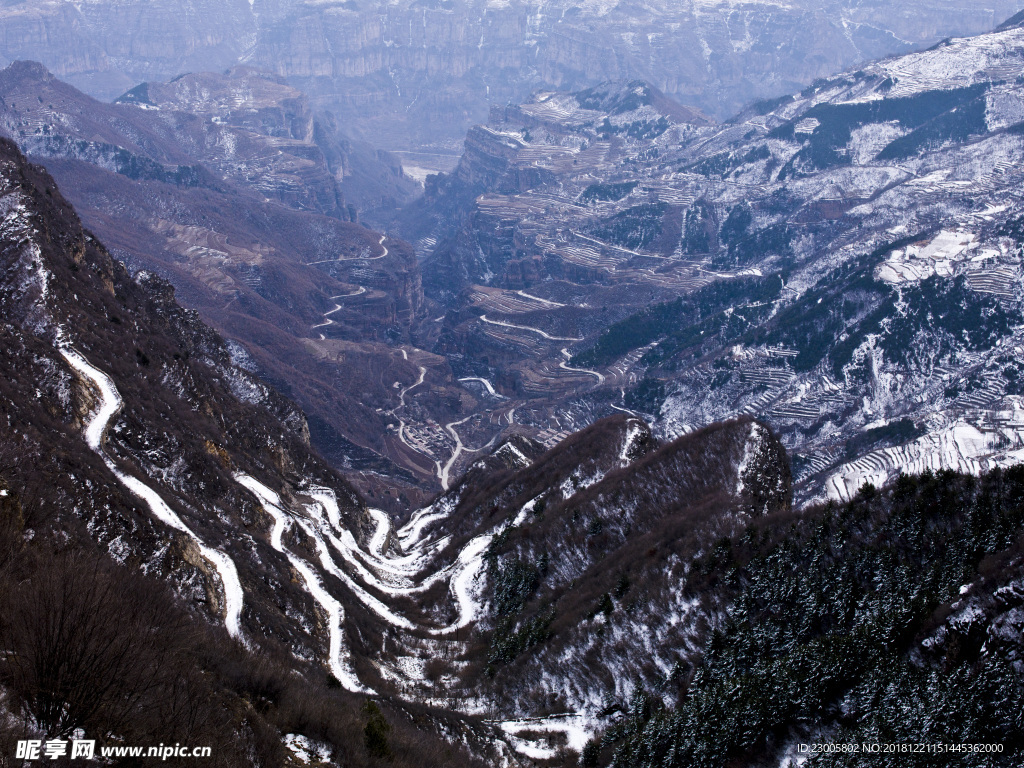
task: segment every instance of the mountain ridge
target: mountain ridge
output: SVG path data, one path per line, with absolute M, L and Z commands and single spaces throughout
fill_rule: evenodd
M 285 76 L 355 128 L 360 136 L 409 153 L 410 164 L 436 171 L 434 153 L 453 159 L 463 131 L 486 116 L 488 106 L 520 101 L 535 89 L 579 90 L 607 80 L 646 80 L 669 94 L 722 119 L 753 99 L 776 97 L 836 71 L 953 36 L 984 32 L 1021 9 L 1011 0 L 988 4 L 915 2 L 895 13 L 883 3 L 752 2 L 743 4 L 642 2 L 543 3 L 470 1 L 431 3 L 331 2 L 312 4 L 290 0 L 219 3 L 87 3 L 72 5 L 33 0 L 3 17 L 12 32 L 0 49 L 3 60 L 42 59 L 58 75 L 107 100 L 147 80 L 165 80 L 186 72 L 221 71 L 243 63 Z
M 176 303 L 171 285 L 151 273 L 128 274 L 80 224 L 50 177 L 4 141 L 0 231 L 5 345 L 0 453 L 36 441 L 31 461 L 2 465 L 0 579 L 31 574 L 19 588 L 0 591 L 14 612 L 73 584 L 120 589 L 115 626 L 153 627 L 133 595 L 140 594 L 178 623 L 139 658 L 168 666 L 168 676 L 197 685 L 184 701 L 203 701 L 205 730 L 179 729 L 179 720 L 153 717 L 163 699 L 147 692 L 145 715 L 129 728 L 115 712 L 64 721 L 40 717 L 39 685 L 5 654 L 0 664 L 3 739 L 48 736 L 85 724 L 108 739 L 150 739 L 169 730 L 230 747 L 217 756 L 222 765 L 277 765 L 311 758 L 337 765 L 405 764 L 554 765 L 662 764 L 667 749 L 717 765 L 785 760 L 808 729 L 865 740 L 923 690 L 970 692 L 954 700 L 963 735 L 1002 736 L 1008 766 L 1024 747 L 1012 730 L 1019 697 L 1021 480 L 1019 467 L 972 479 L 949 471 L 901 478 L 882 493 L 866 482 L 851 501 L 796 509 L 786 449 L 771 427 L 747 416 L 659 442 L 641 418 L 620 412 L 546 448 L 522 433 L 502 442 L 397 530 L 386 513 L 366 506 L 355 490 L 309 448 L 302 412 L 243 370 L 219 336 Z M 0 640 L 31 654 L 35 640 L 14 630 L 7 610 L 0 612 Z M 878 628 L 833 654 L 836 638 L 854 618 Z M 799 687 L 794 668 L 829 683 L 819 690 Z M 147 581 L 132 570 L 110 570 L 109 558 L 164 582 Z M 198 678 L 175 677 L 183 661 L 198 669 Z M 898 670 L 898 686 L 881 691 L 888 670 Z M 84 569 L 82 549 L 105 562 Z M 128 691 L 130 672 L 119 673 L 118 690 Z M 49 556 L 52 535 L 66 554 Z M 230 633 L 261 652 L 253 657 Z M 850 589 L 833 593 L 832 577 Z
M 799 498 L 850 498 L 866 479 L 881 486 L 905 466 L 917 471 L 951 465 L 973 473 L 1016 460 L 1018 391 L 1008 351 L 1017 347 L 1014 318 L 1020 300 L 1015 159 L 1019 154 L 1019 28 L 1012 27 L 883 61 L 824 80 L 778 101 L 754 105 L 729 122 L 712 127 L 675 122 L 639 110 L 618 115 L 585 109 L 581 94 L 539 94 L 531 103 L 494 112 L 490 126 L 472 133 L 458 171 L 432 181 L 422 202 L 408 209 L 401 229 L 422 254 L 426 293 L 451 308 L 440 348 L 479 350 L 462 361 L 469 375 L 483 376 L 500 359 L 507 385 L 533 407 L 519 417 L 540 427 L 571 420 L 574 429 L 618 409 L 646 415 L 662 439 L 744 412 L 768 420 L 794 454 Z

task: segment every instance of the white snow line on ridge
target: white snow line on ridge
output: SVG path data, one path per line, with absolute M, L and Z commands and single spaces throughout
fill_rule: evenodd
M 543 494 L 538 495 L 524 504 L 520 511 L 508 527 L 515 527 L 520 525 L 525 521 L 527 517 L 535 508 L 536 504 L 541 498 Z
M 734 495 L 739 496 L 743 493 L 745 485 L 744 476 L 748 465 L 754 455 L 758 442 L 761 438 L 760 428 L 758 424 L 752 423 L 749 435 L 744 444 L 744 451 L 743 456 L 737 468 L 737 483 Z
M 241 631 L 240 618 L 244 602 L 244 595 L 235 565 L 229 556 L 204 544 L 198 535 L 193 532 L 154 490 L 136 478 L 120 472 L 112 460 L 103 450 L 102 439 L 110 421 L 120 408 L 122 401 L 112 380 L 104 373 L 92 365 L 73 348 L 58 347 L 60 353 L 71 367 L 93 384 L 100 394 L 100 406 L 90 419 L 85 430 L 85 439 L 90 448 L 100 456 L 110 471 L 129 491 L 146 503 L 155 517 L 170 527 L 187 535 L 195 542 L 201 554 L 217 571 L 221 581 L 225 599 L 225 625 L 229 634 L 244 641 Z
M 480 577 L 484 562 L 484 554 L 494 537 L 507 529 L 522 524 L 539 499 L 540 495 L 525 504 L 515 518 L 497 526 L 488 533 L 479 535 L 470 540 L 459 554 L 456 567 L 457 572 L 450 581 L 450 591 L 455 595 L 459 605 L 459 620 L 445 629 L 450 630 L 465 627 L 475 619 L 480 609 L 479 601 L 474 588 Z
M 506 449 L 522 462 L 524 467 L 533 463 L 523 452 L 510 442 L 506 442 L 495 454 L 496 455 L 505 449 Z

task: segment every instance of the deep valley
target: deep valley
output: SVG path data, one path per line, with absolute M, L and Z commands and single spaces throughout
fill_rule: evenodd
M 45 64 L 18 60 L 0 71 L 0 696 L 0 767 L 32 764 L 23 747 L 95 738 L 99 750 L 152 743 L 213 745 L 209 766 L 777 767 L 878 765 L 870 752 L 808 753 L 810 743 L 949 745 L 900 758 L 919 766 L 1017 766 L 1024 748 L 1024 11 L 916 3 L 893 16 L 870 4 L 463 4 L 243 3 L 140 17 L 134 4 L 29 2 L 2 6 L 5 53 L 43 48 Z M 694 32 L 690 47 L 661 40 L 659 29 Z M 39 42 L 42 28 L 68 43 L 64 54 Z M 434 48 L 430 30 L 444 27 L 450 44 Z

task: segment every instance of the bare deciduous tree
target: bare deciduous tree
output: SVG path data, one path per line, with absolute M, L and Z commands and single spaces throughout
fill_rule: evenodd
M 166 597 L 144 581 L 131 579 L 99 561 L 75 555 L 57 554 L 49 564 L 12 590 L 2 640 L 7 652 L 3 670 L 12 689 L 24 700 L 36 724 L 50 737 L 67 736 L 79 727 L 91 732 L 116 733 L 144 714 L 141 710 L 163 703 L 162 688 L 173 696 L 173 674 L 164 664 L 174 658 L 173 642 L 182 635 L 181 614 L 168 608 Z

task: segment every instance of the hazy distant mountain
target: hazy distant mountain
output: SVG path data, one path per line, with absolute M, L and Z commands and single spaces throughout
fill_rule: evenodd
M 1021 8 L 1020 0 L 999 0 L 981 5 L 971 0 L 886 2 L 841 0 L 729 3 L 700 0 L 602 1 L 446 0 L 384 3 L 377 0 L 258 0 L 133 2 L 29 0 L 0 6 L 0 63 L 24 58 L 42 61 L 58 76 L 108 100 L 144 80 L 164 80 L 184 72 L 221 70 L 242 62 L 282 75 L 343 117 L 356 134 L 380 146 L 401 150 L 436 142 L 449 154 L 467 127 L 485 117 L 488 106 L 520 101 L 536 88 L 580 89 L 604 80 L 644 79 L 668 94 L 722 119 L 753 99 L 783 94 L 857 63 L 933 43 L 947 36 L 984 32 Z M 419 157 L 427 167 L 438 158 Z

